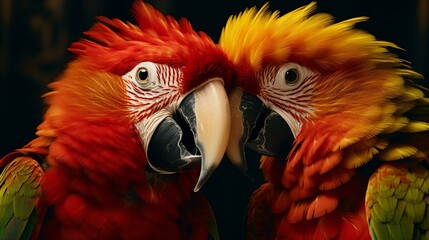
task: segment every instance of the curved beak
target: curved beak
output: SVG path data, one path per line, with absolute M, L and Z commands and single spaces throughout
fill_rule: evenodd
M 285 157 L 291 149 L 294 139 L 291 129 L 284 119 L 277 113 L 267 108 L 259 97 L 247 93 L 238 88 L 232 90 L 229 96 L 231 112 L 231 131 L 226 152 L 228 159 L 247 176 L 249 175 L 245 158 L 245 146 L 261 154 L 270 156 Z
M 185 97 L 181 102 L 174 116 L 166 116 L 160 120 L 148 142 L 146 151 L 149 164 L 154 170 L 160 173 L 171 173 L 180 172 L 191 168 L 201 164 L 201 168 L 199 178 L 195 186 L 194 191 L 198 191 L 209 178 L 220 163 L 226 149 L 230 128 L 230 117 L 228 97 L 224 88 L 222 79 L 215 78 L 201 86 Z
M 258 121 L 264 113 L 266 108 L 262 101 L 257 97 L 244 92 L 240 88 L 235 88 L 230 92 L 229 97 L 231 116 L 231 130 L 226 151 L 226 155 L 233 165 L 243 172 L 243 174 L 251 179 L 245 159 L 245 151 L 244 146 L 249 141 L 251 134 L 258 124 Z

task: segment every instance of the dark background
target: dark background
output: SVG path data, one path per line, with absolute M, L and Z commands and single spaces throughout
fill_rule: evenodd
M 40 96 L 47 91 L 46 85 L 57 77 L 65 67 L 71 56 L 65 49 L 73 42 L 78 40 L 82 35 L 95 21 L 95 17 L 101 15 L 133 21 L 130 15 L 130 6 L 133 1 L 97 0 L 90 1 L 84 0 L 0 0 L 0 157 L 34 138 L 35 128 L 41 122 L 44 106 Z M 318 5 L 318 12 L 329 12 L 339 21 L 358 16 L 367 16 L 371 19 L 367 22 L 358 24 L 359 28 L 364 29 L 374 34 L 377 39 L 394 42 L 407 51 L 395 51 L 401 58 L 411 61 L 414 69 L 426 76 L 429 76 L 428 51 L 429 0 L 394 1 L 390 0 L 319 0 Z M 223 161 L 218 169 L 202 190 L 214 207 L 217 217 L 222 239 L 241 239 L 242 216 L 249 196 L 262 180 L 258 167 L 258 155 L 250 152 L 249 166 L 255 178 L 254 182 L 249 181 L 227 161 Z M 239 1 L 230 0 L 204 1 L 153 0 L 148 2 L 164 13 L 176 18 L 185 17 L 190 20 L 196 30 L 203 30 L 217 42 L 222 28 L 231 14 L 236 14 L 248 7 L 256 6 L 261 7 L 266 1 L 247 0 Z M 270 2 L 271 10 L 279 9 L 282 14 L 311 2 L 300 0 L 274 0 Z M 427 80 L 423 83 L 428 86 Z

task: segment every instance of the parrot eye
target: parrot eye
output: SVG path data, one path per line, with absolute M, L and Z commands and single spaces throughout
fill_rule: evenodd
M 134 69 L 126 74 L 124 75 L 128 78 L 133 80 L 138 86 L 139 87 L 144 90 L 149 90 L 153 89 L 156 85 L 158 81 L 157 79 L 157 75 L 156 64 L 155 64 L 151 62 L 143 62 L 139 64 L 134 68 Z
M 302 85 L 302 83 L 308 79 L 312 78 L 314 76 L 318 74 L 299 64 L 290 62 L 283 65 L 279 68 L 277 68 L 276 77 L 275 76 L 274 86 L 279 89 L 294 89 Z
M 149 73 L 147 68 L 143 67 L 137 70 L 136 79 L 139 84 L 143 86 L 148 84 L 149 80 Z
M 286 84 L 293 84 L 297 82 L 299 78 L 299 73 L 297 69 L 295 68 L 291 68 L 285 72 L 285 76 L 284 77 Z

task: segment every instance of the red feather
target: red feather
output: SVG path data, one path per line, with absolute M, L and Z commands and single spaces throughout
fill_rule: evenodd
M 177 21 L 170 17 L 165 17 L 149 5 L 137 1 L 133 6 L 133 12 L 137 19 L 137 25 L 99 16 L 98 21 L 86 34 L 87 38 L 71 45 L 70 51 L 79 55 L 68 67 L 59 80 L 49 85 L 52 91 L 44 96 L 48 106 L 43 122 L 38 128 L 38 138 L 32 141 L 23 148 L 1 159 L 0 166 L 4 166 L 15 158 L 24 154 L 41 158 L 46 169 L 40 184 L 42 195 L 41 201 L 48 209 L 40 233 L 42 239 L 208 239 L 207 222 L 211 213 L 207 203 L 202 200 L 200 194 L 193 192 L 194 185 L 198 178 L 199 169 L 192 169 L 179 174 L 162 175 L 151 173 L 140 138 L 134 127 L 124 81 L 121 81 L 121 75 L 129 71 L 138 63 L 148 61 L 180 68 L 183 73 L 183 81 L 179 88 L 186 93 L 210 78 L 217 77 L 223 78 L 228 88 L 233 72 L 224 70 L 231 64 L 221 49 L 205 34 L 195 32 L 189 22 L 184 19 Z

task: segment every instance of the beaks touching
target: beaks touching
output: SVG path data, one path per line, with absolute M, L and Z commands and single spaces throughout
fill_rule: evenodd
M 248 177 L 252 180 L 245 159 L 245 146 L 263 155 L 282 157 L 286 157 L 292 146 L 294 139 L 291 129 L 279 114 L 267 108 L 263 102 L 258 97 L 245 92 L 238 88 L 233 89 L 229 96 L 229 102 L 221 79 L 213 79 L 189 94 L 183 99 L 176 111 L 193 136 L 193 143 L 189 144 L 184 137 L 184 130 L 178 120 L 171 116 L 160 114 L 162 119 L 152 120 L 158 123 L 151 136 L 142 139 L 150 139 L 145 145 L 149 165 L 157 172 L 167 174 L 185 171 L 200 164 L 201 168 L 199 177 L 194 189 L 195 193 L 203 186 L 220 163 L 225 152 L 232 163 Z M 139 131 L 141 136 L 148 136 L 147 132 L 143 134 L 140 126 Z
M 216 78 L 206 83 L 195 90 L 184 98 L 176 111 L 192 133 L 194 139 L 193 146 L 188 148 L 184 141 L 184 131 L 181 126 L 173 117 L 167 116 L 159 123 L 149 141 L 147 148 L 147 155 L 150 166 L 156 171 L 160 173 L 170 173 L 181 172 L 201 164 L 201 168 L 199 178 L 195 186 L 194 191 L 198 191 L 205 183 L 220 163 L 226 149 L 230 128 L 230 115 L 228 98 L 224 88 L 222 79 Z
M 261 114 L 265 112 L 265 107 L 263 103 L 259 98 L 244 92 L 238 88 L 235 88 L 230 92 L 229 97 L 231 112 L 231 130 L 226 151 L 226 155 L 231 162 L 235 166 L 246 176 L 252 180 L 245 160 L 245 151 L 244 146 L 248 141 L 253 130 L 256 126 Z
M 286 157 L 292 146 L 294 139 L 291 129 L 283 118 L 277 113 L 267 108 L 261 99 L 258 97 L 242 91 L 240 88 L 236 88 L 231 91 L 229 97 L 231 112 L 231 131 L 226 152 L 228 159 L 240 170 L 247 176 L 251 178 L 247 166 L 245 159 L 245 146 L 263 155 L 281 157 Z

